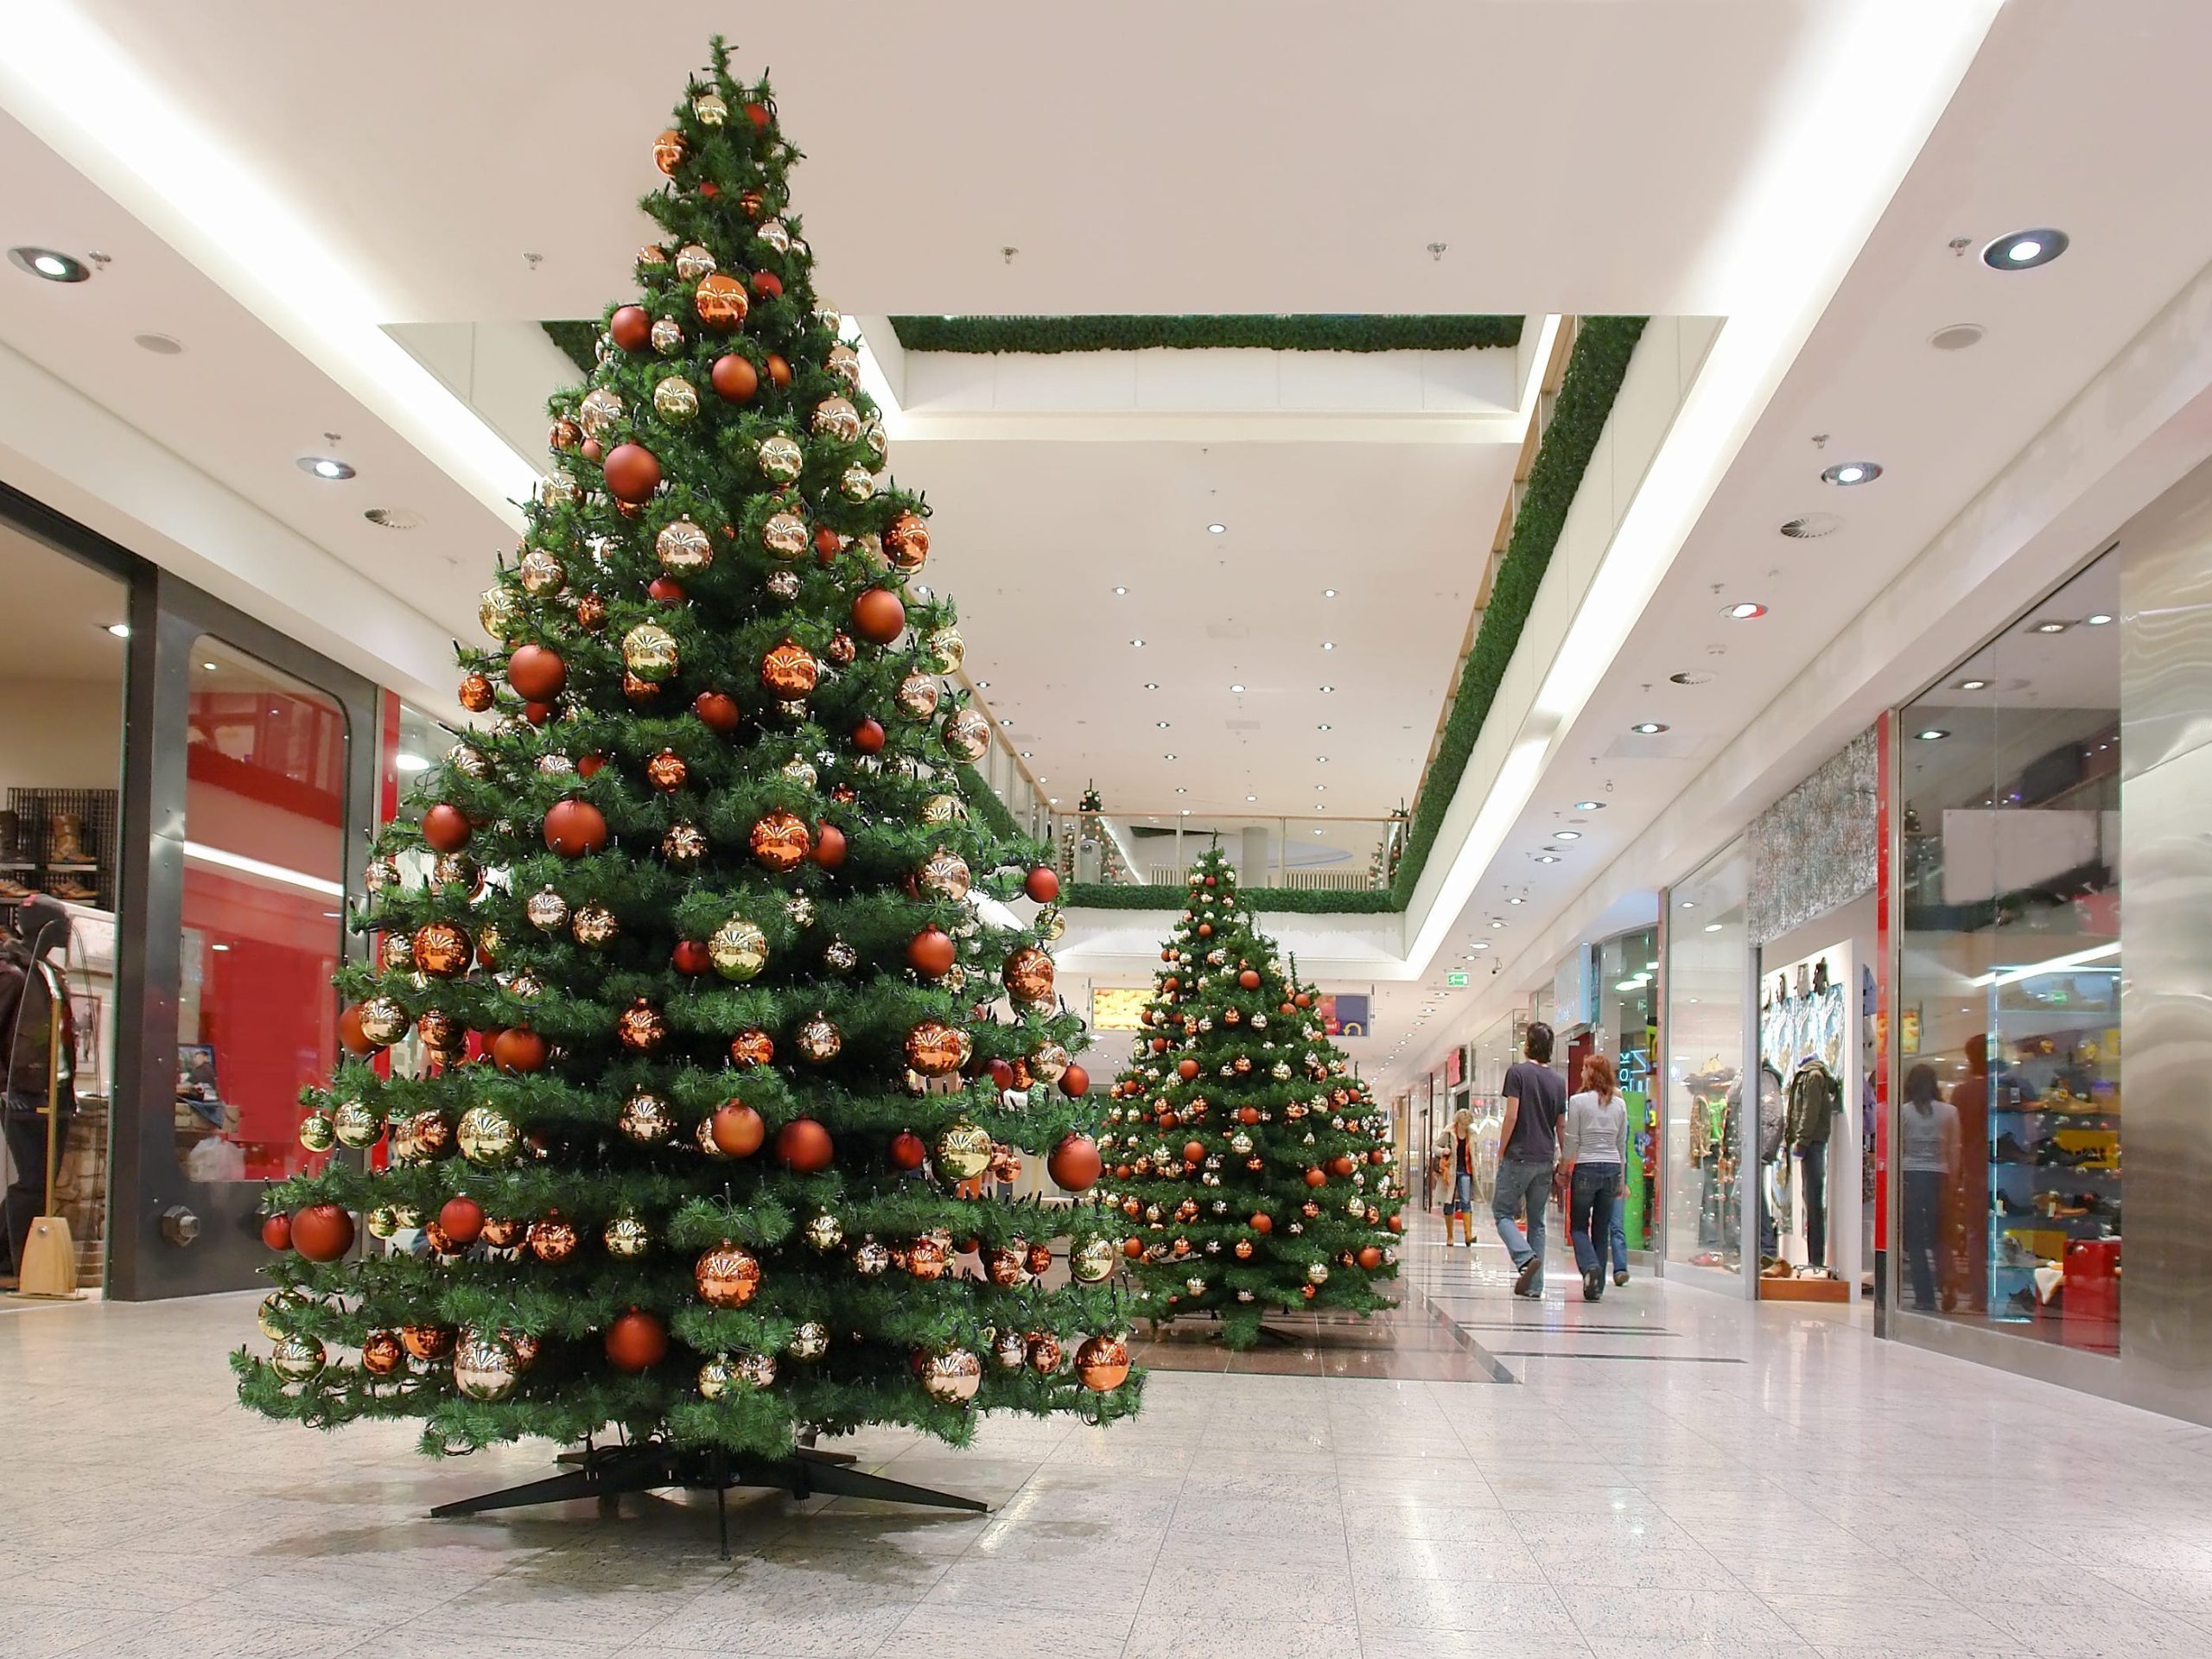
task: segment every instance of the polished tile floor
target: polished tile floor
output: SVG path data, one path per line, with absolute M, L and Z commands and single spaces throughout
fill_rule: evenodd
M 989 1499 L 986 1517 L 755 1495 L 736 1511 L 734 1559 L 716 1559 L 710 1508 L 667 1499 L 445 1523 L 423 1518 L 429 1504 L 543 1471 L 543 1447 L 427 1464 L 404 1429 L 366 1426 L 322 1436 L 251 1420 L 233 1406 L 222 1351 L 251 1336 L 252 1297 L 0 1313 L 1 1655 L 247 1659 L 251 1656 L 552 1659 L 739 1655 L 1098 1659 L 1451 1659 L 1454 1656 L 2200 1654 L 2212 1651 L 2212 1433 L 1873 1339 L 1847 1318 L 1743 1304 L 1643 1278 L 1588 1307 L 1562 1274 L 1541 1304 L 1512 1300 L 1496 1249 L 1446 1251 L 1418 1235 L 1409 1244 L 1402 1352 L 1296 1320 L 1273 1351 L 1287 1370 L 1240 1370 L 1186 1338 L 1154 1377 L 1143 1415 L 1114 1429 L 994 1419 L 965 1454 L 890 1433 L 855 1443 L 871 1467 Z

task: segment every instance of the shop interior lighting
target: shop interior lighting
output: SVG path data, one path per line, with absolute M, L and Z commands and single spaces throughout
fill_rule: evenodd
M 1665 722 L 1647 721 L 1637 722 L 1630 729 L 1636 734 L 1648 735 L 1663 733 L 1670 729 Z
M 1133 648 L 1142 648 L 1146 642 L 1142 638 L 1135 638 L 1129 642 Z
M 9 259 L 21 270 L 47 281 L 66 283 L 76 283 L 87 280 L 92 273 L 89 266 L 70 256 L 53 250 L 33 246 L 18 246 L 9 249 Z
M 430 763 L 427 757 L 410 751 L 401 751 L 394 756 L 394 766 L 397 771 L 408 773 L 417 772 L 426 769 Z
M 1219 535 L 1225 532 L 1226 527 L 1224 524 L 1217 522 L 1208 524 L 1207 528 L 1210 534 Z
M 1323 684 L 1319 687 L 1319 690 L 1324 694 L 1329 694 L 1333 692 L 1335 689 L 1333 685 L 1328 684 Z
M 2054 635 L 2065 632 L 2071 624 L 2063 620 L 2050 620 L 2032 625 L 2031 631 L 2037 634 Z
M 1155 690 L 1160 689 L 1160 683 L 1155 682 L 1147 682 L 1143 683 L 1143 689 L 1149 690 Z
M 1916 741 L 1942 741 L 1948 738 L 1951 734 L 1948 729 L 1929 728 L 1917 731 L 1914 734 Z
M 1978 988 L 2001 987 L 2044 975 L 2060 973 L 2083 967 L 2120 953 L 2120 942 L 2114 941 L 2015 968 L 1995 969 L 1967 981 L 1968 985 Z M 2120 972 L 2119 967 L 2101 971 Z
M 2054 261 L 2067 251 L 2070 240 L 2064 231 L 2047 227 L 2015 232 L 1995 238 L 1982 249 L 1982 262 L 1992 269 L 2009 271 L 2035 269 Z
M 114 637 L 126 639 L 131 634 L 130 626 L 124 622 L 117 622 L 101 626 L 104 632 Z
M 301 456 L 295 462 L 302 470 L 318 479 L 327 481 L 340 481 L 355 477 L 355 469 L 350 465 L 335 458 L 321 456 Z
M 1869 461 L 1848 461 L 1838 463 L 1823 470 L 1820 476 L 1824 482 L 1847 486 L 1872 482 L 1882 475 L 1883 469 L 1878 464 Z
M 187 841 L 181 843 L 181 853 L 187 861 L 207 864 L 338 899 L 346 896 L 342 883 L 195 842 Z
M 1581 811 L 1592 811 L 1602 810 L 1606 804 L 1596 800 L 1585 800 L 1573 803 L 1574 810 Z
M 1993 682 L 1981 678 L 1967 678 L 1956 683 L 1955 689 L 1967 691 L 1978 691 L 1988 688 Z
M 1753 620 L 1767 614 L 1767 607 L 1764 604 L 1751 601 L 1741 601 L 1725 607 L 1724 614 L 1732 620 Z
M 1547 853 L 1537 855 L 1535 861 L 1541 864 L 1554 864 L 1560 861 L 1559 855 Z
M 1718 922 L 1706 924 L 1704 931 L 1709 933 L 1718 931 L 1722 930 L 1724 924 Z
M 1118 596 L 1126 595 L 1128 590 L 1125 586 L 1117 585 L 1113 589 L 1114 594 Z
M 2115 620 L 2111 613 L 2097 613 L 2087 616 L 2084 620 L 2086 626 L 2099 626 L 2109 624 Z
M 1233 683 L 1229 687 L 1233 694 L 1243 694 L 1247 688 L 1242 683 Z
M 1574 841 L 1581 838 L 1581 832 L 1572 830 L 1560 830 L 1554 832 L 1554 839 L 1560 841 Z
M 1338 595 L 1338 590 L 1332 588 L 1324 588 L 1322 597 L 1332 599 Z
M 1696 907 L 1696 900 L 1685 899 L 1680 901 L 1679 908 L 1688 909 Z

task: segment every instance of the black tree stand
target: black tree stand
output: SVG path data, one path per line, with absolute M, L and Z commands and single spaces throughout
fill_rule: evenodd
M 859 1471 L 853 1457 L 801 1444 L 787 1457 L 775 1459 L 734 1459 L 721 1448 L 680 1448 L 656 1440 L 607 1448 L 588 1442 L 582 1451 L 562 1454 L 557 1461 L 570 1465 L 560 1474 L 436 1506 L 429 1512 L 433 1519 L 471 1516 L 488 1511 L 592 1497 L 610 1512 L 621 1495 L 675 1487 L 715 1492 L 721 1555 L 729 1555 L 726 1493 L 734 1486 L 785 1490 L 801 1500 L 818 1494 L 862 1497 L 984 1513 L 989 1507 L 981 1501 Z

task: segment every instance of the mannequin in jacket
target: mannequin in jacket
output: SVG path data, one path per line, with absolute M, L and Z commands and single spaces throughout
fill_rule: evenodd
M 18 1271 L 32 1220 L 44 1211 L 48 1169 L 49 1046 L 54 1015 L 58 1009 L 61 1037 L 56 1100 L 62 1113 L 73 1109 L 74 1029 L 63 969 L 71 930 L 67 912 L 57 901 L 38 894 L 23 903 L 17 916 L 18 938 L 0 953 L 0 1058 L 4 1058 L 5 1105 L 0 1116 L 12 1172 L 5 1198 L 5 1223 L 11 1271 Z

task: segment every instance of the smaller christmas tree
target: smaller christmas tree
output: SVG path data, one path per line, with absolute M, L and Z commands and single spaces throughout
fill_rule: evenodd
M 1166 946 L 1134 1060 L 1116 1084 L 1104 1147 L 1123 1212 L 1134 1227 L 1123 1250 L 1134 1259 L 1140 1309 L 1155 1321 L 1201 1312 L 1217 1315 L 1231 1347 L 1253 1346 L 1268 1309 L 1329 1307 L 1363 1313 L 1394 1305 L 1376 1284 L 1395 1276 L 1403 1200 L 1390 1167 L 1387 1119 L 1325 1033 L 1317 996 L 1298 979 L 1238 900 L 1234 867 L 1217 847 L 1201 856 L 1190 878 L 1187 906 Z

